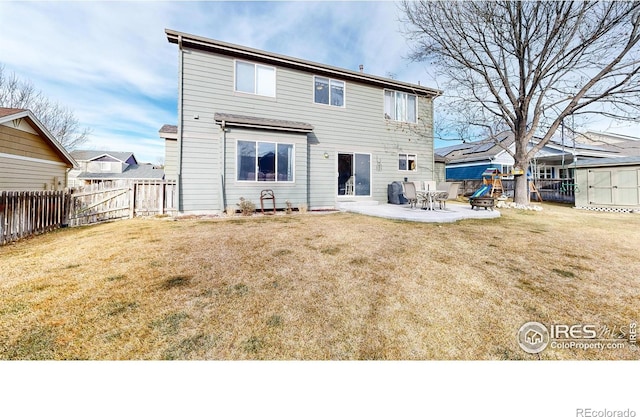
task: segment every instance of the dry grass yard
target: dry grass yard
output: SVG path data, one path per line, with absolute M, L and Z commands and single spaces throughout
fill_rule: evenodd
M 217 359 L 414 360 L 445 359 L 468 360 L 555 359 L 638 359 L 640 354 L 629 349 L 594 351 L 548 349 L 534 356 L 521 350 L 515 338 L 520 325 L 529 321 L 570 324 L 591 323 L 614 329 L 640 319 L 640 215 L 586 212 L 547 203 L 543 212 L 502 211 L 502 218 L 437 225 L 394 221 L 351 214 L 300 214 L 228 219 L 138 219 L 60 231 L 0 247 L 0 359 L 78 359 L 101 360 L 142 359 Z

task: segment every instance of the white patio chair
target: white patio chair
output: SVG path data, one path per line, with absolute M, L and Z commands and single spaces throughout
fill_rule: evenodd
M 403 187 L 403 194 L 410 204 L 410 208 L 415 208 L 417 203 L 417 197 L 415 185 L 413 182 L 404 182 L 402 183 Z
M 345 195 L 354 195 L 354 177 L 352 176 L 351 175 L 347 181 L 346 180 L 345 187 Z

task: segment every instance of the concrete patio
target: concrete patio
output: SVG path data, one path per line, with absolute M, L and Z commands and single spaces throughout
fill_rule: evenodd
M 420 208 L 411 208 L 409 204 L 398 205 L 388 204 L 381 204 L 370 202 L 341 202 L 338 208 L 342 211 L 355 213 L 391 219 L 420 222 L 449 223 L 465 219 L 490 219 L 500 217 L 500 212 L 496 210 L 472 209 L 468 203 L 462 203 L 453 201 L 447 202 L 446 209 L 424 210 Z

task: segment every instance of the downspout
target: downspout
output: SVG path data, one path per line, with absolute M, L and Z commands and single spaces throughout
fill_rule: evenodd
M 178 69 L 179 73 L 178 104 L 178 116 L 177 139 L 177 166 L 176 189 L 177 207 L 178 213 L 183 212 L 183 208 L 181 192 L 182 164 L 183 130 L 183 54 L 184 52 L 182 42 L 182 35 L 178 35 L 179 59 Z
M 430 102 L 431 134 L 431 168 L 432 176 L 431 180 L 436 181 L 439 179 L 435 177 L 437 177 L 439 173 L 436 169 L 435 160 L 435 133 L 433 128 L 434 120 L 434 98 L 429 98 Z M 445 169 L 445 177 L 444 181 L 446 181 L 446 166 Z
M 222 150 L 221 154 L 222 158 L 221 169 L 221 173 L 220 178 L 221 176 L 220 198 L 222 203 L 221 211 L 225 211 L 227 206 L 226 203 L 225 172 L 226 174 L 226 121 L 222 120 L 221 124 L 222 134 Z

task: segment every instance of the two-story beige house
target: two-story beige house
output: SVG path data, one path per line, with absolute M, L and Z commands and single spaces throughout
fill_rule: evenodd
M 442 91 L 431 88 L 326 65 L 166 29 L 167 41 L 177 45 L 179 66 L 178 83 L 178 122 L 175 131 L 159 133 L 172 148 L 167 154 L 166 167 L 178 180 L 179 211 L 184 212 L 220 212 L 235 205 L 241 197 L 258 202 L 261 190 L 273 189 L 279 209 L 289 200 L 294 207 L 304 205 L 311 209 L 333 209 L 346 201 L 387 202 L 388 184 L 394 181 L 435 180 L 433 142 L 433 101 Z
M 112 185 L 117 182 L 128 181 L 142 181 L 147 180 L 158 181 L 164 179 L 164 169 L 151 164 L 139 164 L 135 156 L 132 152 L 120 152 L 97 150 L 75 150 L 70 153 L 78 163 L 77 169 L 73 169 L 69 174 L 69 187 L 80 187 L 98 183 L 108 185 Z

